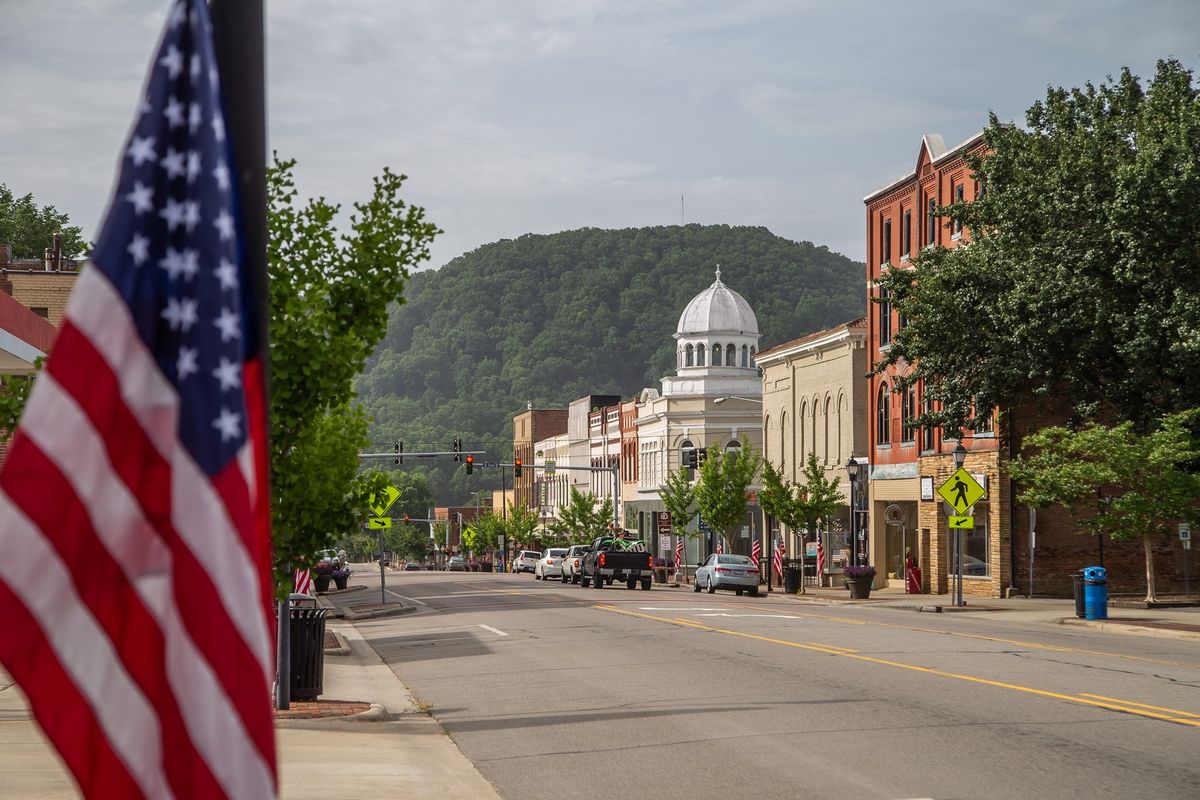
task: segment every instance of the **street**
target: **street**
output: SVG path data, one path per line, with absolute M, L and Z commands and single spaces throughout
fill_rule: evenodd
M 648 592 L 609 587 L 601 591 L 511 575 L 412 572 L 388 574 L 388 590 L 419 606 L 413 615 L 358 623 L 360 632 L 503 796 L 513 798 L 621 796 L 695 797 L 1175 797 L 1194 796 L 1200 775 L 1195 756 L 1200 729 L 1200 656 L 1194 642 L 1107 635 L 1089 630 L 1003 622 L 1003 613 L 930 615 L 853 607 L 817 607 L 780 596 L 756 599 L 657 587 Z M 378 574 L 358 572 L 357 580 L 378 587 Z

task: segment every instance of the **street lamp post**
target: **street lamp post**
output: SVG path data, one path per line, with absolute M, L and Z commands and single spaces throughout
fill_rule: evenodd
M 859 565 L 858 520 L 858 507 L 857 480 L 860 467 L 855 457 L 852 453 L 845 464 L 850 483 L 849 503 L 850 509 L 851 557 L 851 561 L 854 566 Z
M 956 545 L 957 567 L 956 571 L 957 579 L 957 592 L 954 604 L 961 607 L 965 605 L 963 597 L 964 567 L 964 555 L 965 537 L 962 529 L 955 528 L 954 532 Z M 956 470 L 961 469 L 965 461 L 967 451 L 960 439 L 953 452 L 953 457 Z

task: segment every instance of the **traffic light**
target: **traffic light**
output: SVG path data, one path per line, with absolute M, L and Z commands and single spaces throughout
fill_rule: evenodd
M 404 514 L 403 517 L 405 523 L 410 523 L 411 519 L 409 514 Z
M 459 454 L 462 448 L 461 444 L 461 440 L 458 438 L 454 438 L 452 446 L 452 449 L 455 453 L 454 457 L 454 461 L 458 463 L 461 459 L 461 456 Z
M 522 475 L 522 465 L 523 463 L 521 458 L 514 458 L 514 470 L 513 472 L 514 478 L 520 478 Z
M 403 463 L 403 442 L 399 440 L 396 440 L 394 446 L 395 457 L 394 458 L 394 462 L 397 466 Z
M 474 460 L 474 456 L 470 454 L 465 456 L 466 470 L 466 474 L 471 475 L 473 472 Z
M 694 469 L 697 468 L 698 464 L 697 450 L 694 448 L 686 448 L 682 450 L 681 457 L 681 462 L 683 467 Z

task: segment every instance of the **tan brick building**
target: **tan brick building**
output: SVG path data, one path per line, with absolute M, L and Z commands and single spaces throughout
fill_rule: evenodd
M 0 290 L 57 328 L 61 325 L 68 299 L 78 273 L 78 264 L 63 258 L 49 249 L 45 259 L 13 259 L 9 245 L 0 242 Z
M 538 499 L 534 494 L 535 478 L 535 444 L 540 440 L 567 433 L 568 409 L 530 409 L 513 417 L 513 459 L 520 458 L 530 469 L 523 469 L 521 477 L 513 479 L 513 502 L 531 508 L 537 508 Z

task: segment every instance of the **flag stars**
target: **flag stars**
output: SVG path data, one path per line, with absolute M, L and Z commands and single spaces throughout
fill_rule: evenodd
M 240 424 L 241 416 L 223 407 L 217 419 L 213 421 L 212 426 L 220 432 L 223 442 L 239 438 L 241 434 Z
M 189 184 L 194 182 L 201 172 L 202 168 L 201 159 L 201 154 L 197 151 L 193 150 L 188 152 L 187 159 L 187 180 Z
M 226 260 L 222 259 L 219 267 L 214 272 L 220 281 L 222 290 L 236 290 L 238 287 L 238 278 L 236 265 Z
M 186 334 L 198 320 L 198 304 L 196 300 L 188 298 L 181 299 L 172 297 L 167 300 L 167 308 L 160 314 L 168 323 L 172 331 L 180 331 Z
M 173 180 L 177 178 L 182 177 L 185 173 L 184 153 L 175 151 L 173 148 L 168 147 L 167 153 L 159 162 L 160 166 L 166 171 L 169 178 Z
M 220 362 L 218 367 L 212 371 L 212 375 L 219 381 L 222 391 L 227 391 L 240 388 L 241 384 L 241 364 L 229 361 L 226 357 L 221 357 Z
M 190 282 L 199 270 L 198 251 L 186 249 L 181 251 L 168 247 L 166 255 L 159 263 L 160 268 L 166 271 L 169 279 L 173 281 L 182 275 L 186 281 Z
M 159 60 L 159 64 L 167 69 L 169 77 L 173 80 L 179 76 L 183 68 L 183 59 L 182 55 L 176 46 L 170 45 L 166 54 Z
M 172 29 L 175 29 L 187 19 L 187 10 L 183 2 L 179 2 L 172 8 L 169 24 Z
M 135 265 L 140 267 L 149 257 L 149 239 L 141 234 L 135 234 L 132 240 L 126 249 L 134 260 Z
M 234 222 L 232 216 L 223 208 L 213 223 L 220 235 L 220 239 L 224 241 L 232 239 L 234 234 Z
M 153 188 L 144 185 L 138 180 L 131 192 L 125 195 L 125 199 L 132 203 L 136 214 L 140 216 L 142 213 L 153 210 Z
M 185 123 L 184 110 L 184 106 L 176 97 L 171 96 L 163 112 L 163 116 L 167 119 L 169 125 L 171 129 L 182 127 Z
M 217 166 L 212 173 L 217 182 L 219 188 L 224 191 L 229 189 L 230 181 L 229 171 L 227 165 L 222 161 Z
M 173 232 L 184 220 L 185 208 L 185 204 L 177 202 L 172 199 L 168 199 L 165 207 L 159 211 L 159 216 L 163 218 L 167 223 L 169 232 Z
M 202 72 L 201 65 L 201 59 L 199 54 L 193 54 L 190 59 L 190 78 L 193 83 L 197 82 Z
M 155 137 L 149 137 L 143 138 L 133 135 L 127 154 L 127 156 L 133 160 L 135 166 L 139 167 L 146 161 L 156 161 L 157 157 L 154 149 Z
M 240 338 L 240 316 L 228 308 L 223 308 L 220 316 L 214 320 L 214 325 L 220 330 L 222 342 L 227 342 L 232 339 L 236 339 Z
M 183 219 L 184 224 L 188 233 L 193 232 L 200 219 L 200 205 L 199 201 L 188 201 L 184 204 L 185 208 Z
M 176 364 L 177 378 L 180 382 L 190 375 L 199 372 L 198 361 L 198 349 L 185 347 L 181 347 Z
M 219 111 L 214 113 L 211 123 L 214 134 L 218 142 L 224 141 L 225 135 L 225 130 L 223 118 Z
M 202 120 L 201 109 L 198 103 L 193 102 L 189 106 L 189 111 L 188 124 L 190 133 L 195 133 L 199 127 Z

